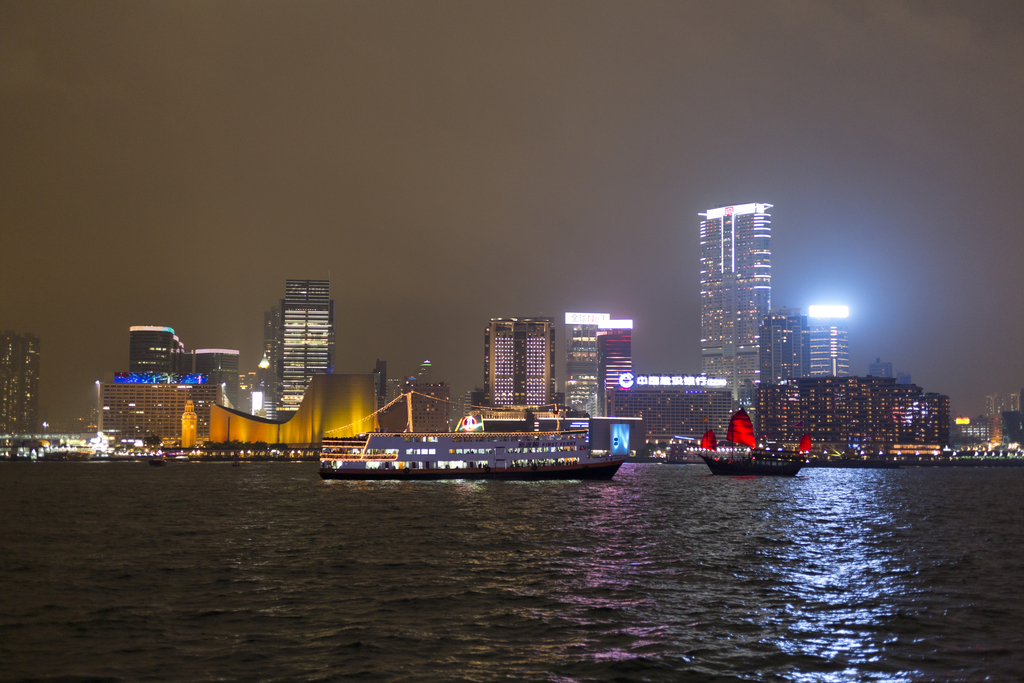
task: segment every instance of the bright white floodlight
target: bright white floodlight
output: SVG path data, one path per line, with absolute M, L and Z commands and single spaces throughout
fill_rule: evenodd
M 849 314 L 849 310 L 848 306 L 842 305 L 811 305 L 809 308 L 809 317 L 820 318 L 847 318 Z

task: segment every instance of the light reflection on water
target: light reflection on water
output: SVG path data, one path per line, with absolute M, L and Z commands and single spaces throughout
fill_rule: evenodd
M 173 680 L 222 678 L 264 680 L 364 678 L 375 680 L 726 680 L 1015 680 L 1024 666 L 1021 625 L 1024 606 L 1016 591 L 1024 578 L 1024 518 L 1017 503 L 1024 491 L 1024 470 L 807 470 L 797 479 L 712 477 L 700 466 L 627 465 L 612 482 L 319 482 L 313 469 L 262 463 L 240 468 L 197 466 L 154 468 L 71 465 L 0 466 L 0 586 L 19 588 L 0 592 L 0 678 L 49 677 Z

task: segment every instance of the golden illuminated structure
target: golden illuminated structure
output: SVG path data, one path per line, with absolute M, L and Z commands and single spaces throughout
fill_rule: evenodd
M 181 448 L 191 448 L 196 445 L 197 435 L 197 426 L 198 418 L 191 400 L 187 400 L 185 404 L 185 410 L 181 417 L 182 428 L 181 443 Z
M 246 443 L 265 442 L 269 444 L 282 443 L 296 447 L 319 447 L 324 437 L 343 438 L 373 431 L 376 406 L 373 375 L 323 375 L 314 375 L 297 410 L 289 419 L 282 421 L 270 420 L 220 406 L 212 406 L 210 418 L 210 442 L 238 441 Z

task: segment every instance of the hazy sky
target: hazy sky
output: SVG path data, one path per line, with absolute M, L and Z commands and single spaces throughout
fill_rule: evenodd
M 757 201 L 772 203 L 773 306 L 847 303 L 854 373 L 880 355 L 927 390 L 950 394 L 954 413 L 978 415 L 986 394 L 1024 388 L 1024 206 L 1024 3 L 1016 2 L 451 2 L 6 2 L 0 4 L 0 229 L 4 254 L 0 327 L 40 335 L 43 344 L 42 415 L 52 420 L 83 414 L 103 372 L 126 370 L 129 325 L 174 326 L 187 348 L 238 347 L 246 371 L 260 361 L 263 312 L 283 295 L 285 278 L 330 278 L 338 309 L 338 372 L 370 372 L 377 357 L 388 361 L 390 374 L 410 373 L 425 358 L 457 394 L 483 382 L 483 330 L 489 317 L 598 312 L 634 319 L 634 365 L 638 372 L 699 373 L 699 212 L 718 205 Z M 559 375 L 565 335 L 559 324 Z

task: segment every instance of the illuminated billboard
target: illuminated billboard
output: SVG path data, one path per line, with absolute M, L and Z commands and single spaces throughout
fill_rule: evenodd
M 970 423 L 970 418 L 966 417 L 957 417 L 959 418 L 955 418 L 955 424 L 960 425 L 969 425 Z
M 197 373 L 180 374 L 174 373 L 137 372 L 135 373 L 115 373 L 114 378 L 114 383 L 121 384 L 205 384 L 209 381 L 205 374 Z
M 610 319 L 610 314 L 604 313 L 590 313 L 568 312 L 565 315 L 565 324 L 570 325 L 597 325 Z
M 605 320 L 598 323 L 598 327 L 601 329 L 633 329 L 633 320 L 627 319 L 614 320 L 608 319 L 610 320 Z
M 635 386 L 643 387 L 647 386 L 654 387 L 694 387 L 725 388 L 729 384 L 726 378 L 711 378 L 703 376 L 657 375 L 635 375 L 631 373 L 623 373 L 619 378 L 619 389 L 629 390 Z
M 629 455 L 630 437 L 630 424 L 625 424 L 617 423 L 611 425 L 611 455 Z
M 809 317 L 816 318 L 847 318 L 849 314 L 849 310 L 848 306 L 842 305 L 811 305 L 809 308 Z

